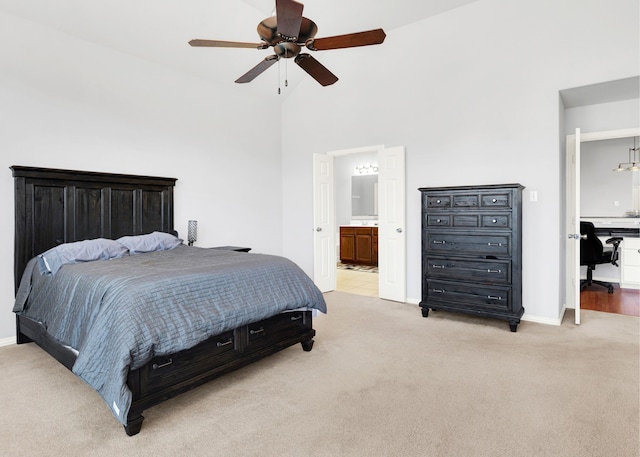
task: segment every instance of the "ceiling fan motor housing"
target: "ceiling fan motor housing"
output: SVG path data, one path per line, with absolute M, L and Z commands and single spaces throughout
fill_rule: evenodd
M 257 30 L 258 34 L 262 40 L 274 46 L 285 41 L 293 43 L 304 43 L 309 39 L 315 37 L 318 30 L 317 25 L 312 21 L 306 17 L 302 17 L 300 29 L 298 34 L 294 41 L 285 40 L 277 31 L 277 16 L 271 16 L 258 23 Z

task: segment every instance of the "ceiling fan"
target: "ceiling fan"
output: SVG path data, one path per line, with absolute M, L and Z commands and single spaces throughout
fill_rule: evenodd
M 301 52 L 303 46 L 312 51 L 328 50 L 381 44 L 387 35 L 380 29 L 322 38 L 315 38 L 318 29 L 315 23 L 309 19 L 302 16 L 304 5 L 294 0 L 276 0 L 275 16 L 268 17 L 259 23 L 257 27 L 258 34 L 262 41 L 258 43 L 252 43 L 198 39 L 190 40 L 189 44 L 194 47 L 223 47 L 265 49 L 273 46 L 274 54 L 270 55 L 235 81 L 237 83 L 248 83 L 265 71 L 281 58 L 294 58 L 294 62 L 324 87 L 334 83 L 339 79 L 310 54 Z

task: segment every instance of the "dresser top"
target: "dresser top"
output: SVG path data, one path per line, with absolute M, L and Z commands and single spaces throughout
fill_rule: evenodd
M 512 183 L 508 184 L 502 184 L 480 185 L 453 186 L 435 187 L 423 187 L 417 189 L 420 191 L 441 191 L 464 190 L 485 190 L 498 189 L 511 188 L 524 189 L 524 186 L 518 183 Z

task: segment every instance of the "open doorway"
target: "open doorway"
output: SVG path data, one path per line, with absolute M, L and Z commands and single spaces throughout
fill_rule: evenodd
M 406 270 L 405 197 L 405 150 L 403 146 L 387 148 L 383 146 L 372 146 L 362 148 L 328 152 L 327 154 L 314 154 L 314 281 L 323 292 L 336 290 L 336 276 L 341 248 L 339 242 L 341 225 L 336 222 L 336 212 L 335 159 L 344 156 L 366 153 L 377 154 L 378 170 L 377 201 L 378 215 L 372 214 L 363 219 L 356 219 L 356 226 L 351 225 L 352 217 L 347 215 L 349 223 L 346 228 L 355 229 L 353 245 L 358 248 L 355 238 L 360 238 L 360 250 L 352 254 L 361 265 L 377 253 L 378 262 L 378 298 L 402 302 L 406 301 Z M 346 196 L 347 202 L 352 198 L 350 188 Z M 362 163 L 356 159 L 353 170 Z M 349 174 L 353 175 L 354 171 L 348 170 Z
M 639 251 L 635 247 L 639 240 L 640 219 L 627 214 L 630 207 L 638 209 L 638 177 L 631 174 L 615 176 L 614 168 L 620 160 L 618 151 L 626 152 L 621 147 L 640 134 L 640 128 L 582 133 L 576 128 L 576 134 L 567 136 L 567 177 L 566 200 L 567 214 L 566 225 L 569 229 L 569 241 L 566 246 L 567 272 L 567 308 L 575 308 L 575 324 L 581 324 L 580 309 L 587 309 L 633 315 L 640 314 L 639 294 L 640 284 L 637 273 L 640 257 Z M 579 228 L 581 220 L 593 223 L 599 239 L 606 245 L 606 239 L 618 234 L 623 238 L 620 248 L 621 252 L 618 265 L 598 265 L 593 278 L 615 284 L 611 293 L 605 288 L 590 287 L 583 289 L 583 281 L 586 276 L 586 266 L 580 264 L 580 240 L 582 235 Z M 607 181 L 611 175 L 618 179 L 625 178 L 621 183 Z
M 379 297 L 378 242 L 378 226 L 379 222 L 378 199 L 378 151 L 363 151 L 334 157 L 334 177 L 337 244 L 336 249 L 337 260 L 336 269 L 336 290 L 355 294 L 375 297 Z

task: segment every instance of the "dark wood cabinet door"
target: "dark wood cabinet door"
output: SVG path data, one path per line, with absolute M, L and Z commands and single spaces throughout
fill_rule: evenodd
M 360 263 L 371 263 L 373 259 L 372 258 L 372 237 L 370 233 L 368 234 L 357 234 L 355 240 L 355 260 Z
M 355 234 L 340 234 L 340 258 L 342 262 L 353 262 L 356 260 L 355 251 Z

